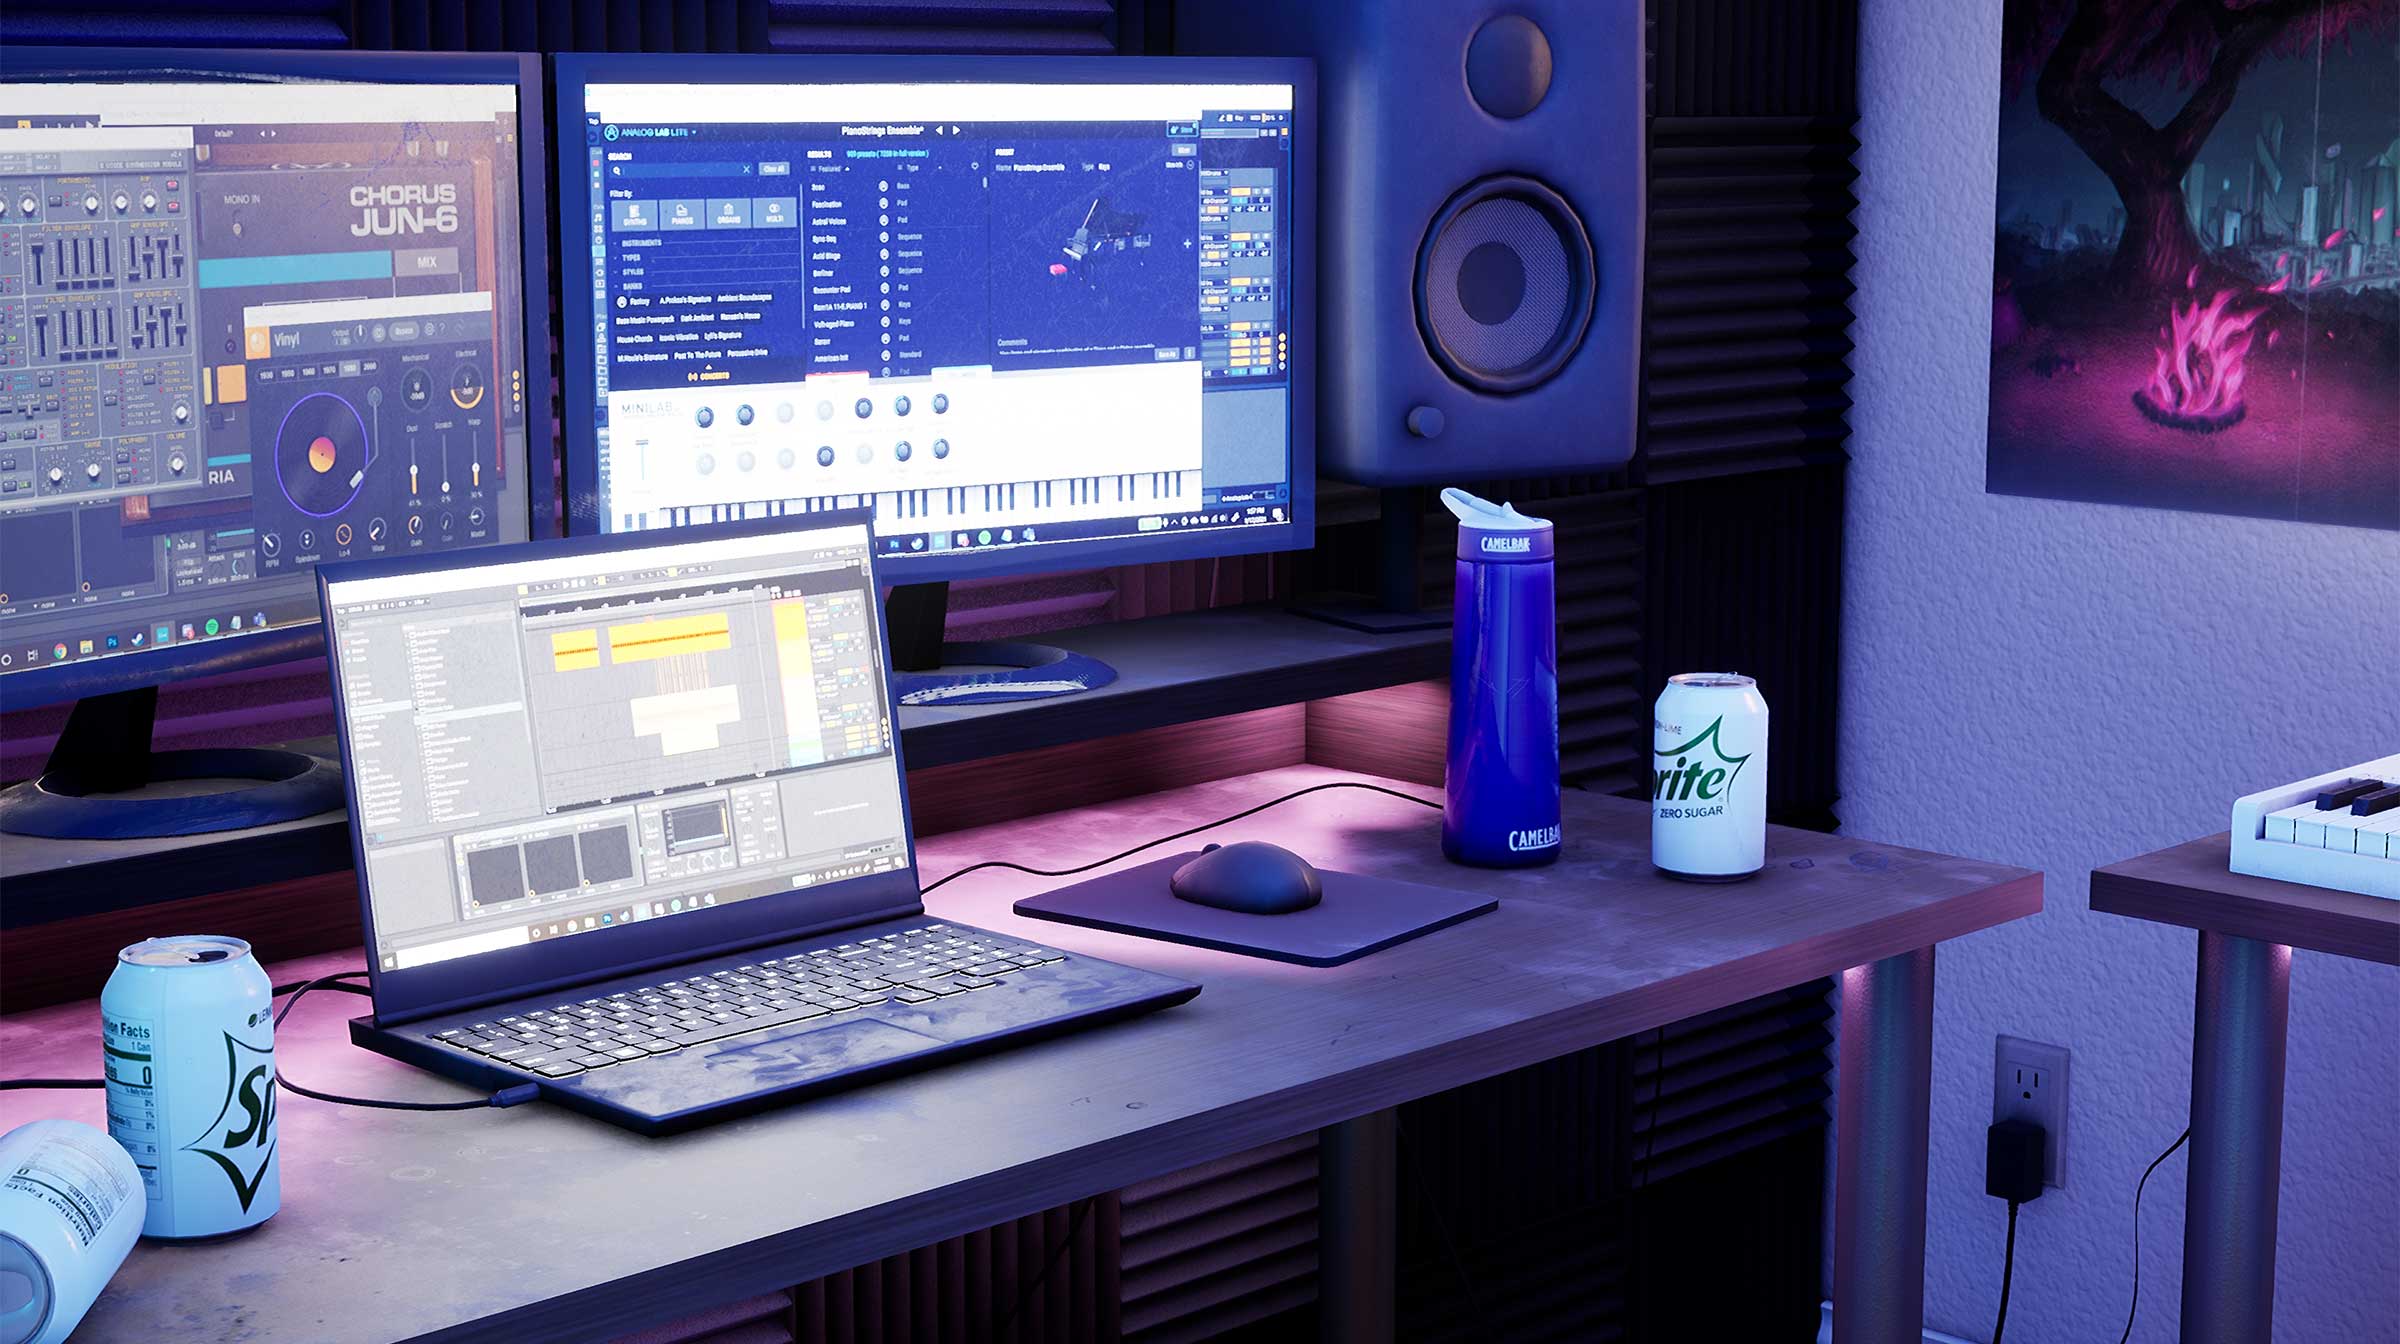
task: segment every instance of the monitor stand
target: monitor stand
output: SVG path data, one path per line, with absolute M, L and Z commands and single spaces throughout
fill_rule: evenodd
M 895 670 L 895 688 L 902 704 L 926 707 L 959 706 L 1050 697 L 1097 688 L 1116 681 L 1116 670 L 1096 659 L 1049 645 L 1012 641 L 943 642 L 949 585 L 945 582 L 894 585 L 886 600 L 886 628 Z
M 1453 624 L 1450 612 L 1422 610 L 1419 589 L 1419 553 L 1423 516 L 1422 496 L 1414 487 L 1386 488 L 1380 493 L 1377 549 L 1373 558 L 1375 592 L 1365 595 L 1343 592 L 1306 594 L 1289 608 L 1296 615 L 1370 634 L 1390 634 L 1440 628 Z
M 318 757 L 280 749 L 214 748 L 154 752 L 151 746 L 158 695 L 154 686 L 81 699 L 74 705 L 39 778 L 0 791 L 0 834 L 63 839 L 124 839 L 189 835 L 262 826 L 317 815 L 344 806 L 342 775 L 336 764 Z M 182 787 L 204 782 L 232 785 L 213 789 Z

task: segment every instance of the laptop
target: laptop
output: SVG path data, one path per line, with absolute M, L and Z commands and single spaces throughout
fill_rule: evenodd
M 483 1089 L 537 1084 L 546 1099 L 652 1135 L 1187 1001 L 1199 985 L 927 915 L 922 907 L 867 510 L 321 565 L 318 572 L 369 960 L 373 1012 L 351 1023 L 357 1044 Z

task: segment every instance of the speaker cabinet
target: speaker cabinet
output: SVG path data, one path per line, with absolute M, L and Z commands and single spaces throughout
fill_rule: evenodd
M 1209 0 L 1176 5 L 1176 50 L 1186 54 L 1308 55 L 1318 62 L 1319 467 L 1323 474 L 1369 485 L 1399 485 L 1600 470 L 1623 465 L 1634 452 L 1645 209 L 1645 21 L 1641 0 Z

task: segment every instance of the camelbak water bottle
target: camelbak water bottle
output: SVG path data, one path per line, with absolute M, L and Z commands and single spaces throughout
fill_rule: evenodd
M 1455 489 L 1445 489 L 1441 499 L 1459 519 L 1443 848 L 1453 862 L 1496 867 L 1540 865 L 1554 861 L 1559 851 L 1561 806 L 1552 524 Z

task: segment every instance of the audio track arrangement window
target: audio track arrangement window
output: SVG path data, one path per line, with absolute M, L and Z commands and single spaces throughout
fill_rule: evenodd
M 0 88 L 0 672 L 315 621 L 314 561 L 524 539 L 526 420 L 515 86 L 281 85 L 59 83 Z
M 441 589 L 412 588 L 407 577 L 336 586 L 333 629 L 382 964 L 389 969 L 676 914 L 900 866 L 907 854 L 864 528 L 852 527 L 807 558 L 716 556 L 609 569 L 610 558 L 495 567 Z
M 593 86 L 586 91 L 592 350 L 602 523 L 610 531 L 871 505 L 879 554 L 890 556 L 1281 522 L 1291 501 L 1289 452 L 1291 89 L 1282 87 L 959 85 Z

